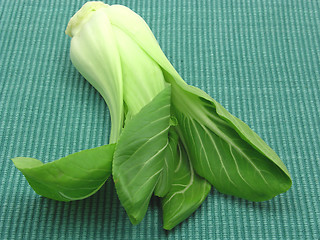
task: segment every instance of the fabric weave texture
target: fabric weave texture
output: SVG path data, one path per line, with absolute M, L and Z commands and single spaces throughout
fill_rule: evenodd
M 48 162 L 78 151 L 103 145 L 108 142 L 110 123 L 108 110 L 101 96 L 73 67 L 69 57 L 70 38 L 63 34 L 69 19 L 85 2 L 77 0 L 42 1 L 38 0 L 5 1 L 0 2 L 0 239 L 319 239 L 320 233 L 320 34 L 320 1 L 313 0 L 256 1 L 252 0 L 236 1 L 211 0 L 187 1 L 183 0 L 155 1 L 135 0 L 127 1 L 113 0 L 105 3 L 126 5 L 144 18 L 154 33 L 166 55 L 185 81 L 206 91 L 233 114 L 244 121 L 266 141 L 278 154 L 292 175 L 293 185 L 289 191 L 265 202 L 257 203 L 222 194 L 213 189 L 199 209 L 186 220 L 171 231 L 163 231 L 160 200 L 153 196 L 145 219 L 137 226 L 132 225 L 117 197 L 113 183 L 110 179 L 100 191 L 88 199 L 67 203 L 59 202 L 40 197 L 34 193 L 23 176 L 14 166 L 10 159 L 19 156 L 32 157 Z

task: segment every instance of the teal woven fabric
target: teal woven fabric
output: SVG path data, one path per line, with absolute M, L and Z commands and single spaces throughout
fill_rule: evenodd
M 213 189 L 200 208 L 184 222 L 171 231 L 163 231 L 159 198 L 152 198 L 148 211 L 143 221 L 137 226 L 132 225 L 117 197 L 113 183 L 110 179 L 99 192 L 86 200 L 67 203 L 58 202 L 40 197 L 34 193 L 23 176 L 14 166 L 10 158 L 20 156 L 34 157 L 48 162 L 81 150 L 107 144 L 110 124 L 108 109 L 103 100 L 94 88 L 82 78 L 69 61 L 70 38 L 65 35 L 64 31 L 70 17 L 83 5 L 84 1 L 72 0 L 41 1 L 31 0 L 4 1 L 0 2 L 0 239 L 319 239 L 320 231 L 320 32 L 320 4 L 319 0 L 245 1 L 202 0 L 196 1 L 175 0 L 165 1 L 132 0 L 128 1 L 108 1 L 109 4 L 119 3 L 128 6 L 142 16 L 150 26 L 165 53 L 185 81 L 206 91 L 232 113 L 247 123 L 277 152 L 292 174 L 293 186 L 289 191 L 269 201 L 256 203 L 221 194 Z

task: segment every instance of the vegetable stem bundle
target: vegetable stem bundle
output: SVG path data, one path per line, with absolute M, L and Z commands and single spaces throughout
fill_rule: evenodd
M 99 92 L 109 107 L 111 118 L 111 131 L 109 144 L 104 146 L 79 152 L 53 162 L 45 164 L 36 159 L 20 157 L 13 159 L 14 164 L 25 176 L 32 188 L 40 195 L 60 201 L 69 201 L 83 199 L 95 193 L 112 174 L 118 196 L 132 223 L 137 224 L 142 220 L 147 210 L 150 199 L 153 194 L 161 198 L 163 214 L 163 228 L 170 230 L 188 217 L 201 205 L 213 186 L 220 192 L 253 201 L 264 201 L 288 190 L 292 183 L 288 170 L 273 150 L 254 132 L 243 122 L 231 114 L 207 94 L 198 88 L 186 84 L 173 67 L 163 53 L 150 29 L 141 17 L 126 7 L 119 5 L 110 6 L 101 2 L 88 2 L 72 17 L 65 32 L 72 38 L 70 53 L 72 63 L 78 70 Z

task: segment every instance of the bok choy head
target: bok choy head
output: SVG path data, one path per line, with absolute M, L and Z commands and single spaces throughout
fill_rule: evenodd
M 20 157 L 13 159 L 14 164 L 23 173 L 34 190 L 40 195 L 60 201 L 67 201 L 83 199 L 95 193 L 112 174 L 118 196 L 132 223 L 137 224 L 142 220 L 147 210 L 150 199 L 153 194 L 162 198 L 163 220 L 165 229 L 171 229 L 192 214 L 205 199 L 213 185 L 218 191 L 253 201 L 265 201 L 289 189 L 292 183 L 288 170 L 274 151 L 253 131 L 243 122 L 231 114 L 205 92 L 184 82 L 165 56 L 148 26 L 141 17 L 126 7 L 119 5 L 110 6 L 101 2 L 88 2 L 71 18 L 65 33 L 72 37 L 70 53 L 72 62 L 78 70 L 100 93 L 109 107 L 111 118 L 110 144 L 70 155 L 50 163 L 43 164 L 37 159 Z
M 71 38 L 71 60 L 80 73 L 98 90 L 108 104 L 111 115 L 111 129 L 110 142 L 117 142 L 113 163 L 113 175 L 118 195 L 132 222 L 136 224 L 142 220 L 152 193 L 164 198 L 164 214 L 169 214 L 166 218 L 168 229 L 176 225 L 170 220 L 180 221 L 193 211 L 195 206 L 204 200 L 209 191 L 208 182 L 221 192 L 253 201 L 264 201 L 288 190 L 292 184 L 289 172 L 278 156 L 260 137 L 243 122 L 231 114 L 205 92 L 185 83 L 165 56 L 150 29 L 142 18 L 126 7 L 119 5 L 109 5 L 99 2 L 87 2 L 70 20 L 66 32 Z M 171 145 L 168 140 L 168 129 L 173 127 L 178 135 L 177 146 L 181 146 L 180 157 L 186 165 L 181 174 L 188 177 L 183 183 L 188 181 L 187 187 L 177 192 L 191 194 L 186 204 L 181 202 L 171 187 L 181 183 L 181 179 L 164 178 L 173 174 L 171 168 L 165 168 L 163 164 L 173 158 L 168 157 L 163 161 L 167 147 Z M 148 132 L 144 131 L 143 126 L 152 123 L 161 123 L 157 128 L 149 126 Z M 177 119 L 177 126 L 169 126 L 169 117 Z M 168 209 L 178 209 L 174 216 L 170 216 Z M 156 185 L 157 183 L 165 183 L 167 187 Z M 124 125 L 122 138 L 119 136 Z M 154 114 L 158 109 L 158 117 Z M 203 188 L 202 193 L 196 191 Z M 162 179 L 158 181 L 161 172 Z M 199 183 L 202 188 L 196 187 Z M 186 199 L 184 194 L 181 199 Z

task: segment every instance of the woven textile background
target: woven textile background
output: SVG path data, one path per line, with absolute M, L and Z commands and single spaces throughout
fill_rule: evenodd
M 292 175 L 293 185 L 289 191 L 267 202 L 255 203 L 222 194 L 213 189 L 198 211 L 170 232 L 163 230 L 160 203 L 156 197 L 152 198 L 149 209 L 143 221 L 137 226 L 132 226 L 117 197 L 114 186 L 111 180 L 95 195 L 85 200 L 67 203 L 58 202 L 40 197 L 34 193 L 23 176 L 14 166 L 10 158 L 18 156 L 29 156 L 48 162 L 81 150 L 107 144 L 110 123 L 108 110 L 103 100 L 94 88 L 84 80 L 72 65 L 69 59 L 70 38 L 63 33 L 71 16 L 82 6 L 85 1 L 73 0 L 38 1 L 34 0 L 1 0 L 0 5 L 0 239 L 319 239 L 320 231 L 320 26 L 320 0 L 278 0 L 266 1 L 244 0 L 200 0 L 196 1 L 174 0 L 150 1 L 146 0 L 108 1 L 109 4 L 119 3 L 128 6 L 142 16 L 150 26 L 165 53 L 185 81 L 206 91 L 232 113 L 247 123 L 278 153 Z

